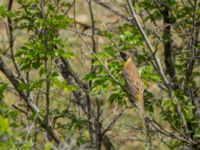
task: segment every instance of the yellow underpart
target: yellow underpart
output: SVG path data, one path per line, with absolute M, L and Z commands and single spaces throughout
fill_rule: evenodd
M 125 63 L 124 66 L 127 66 L 131 61 L 132 63 L 132 60 L 130 56 Z

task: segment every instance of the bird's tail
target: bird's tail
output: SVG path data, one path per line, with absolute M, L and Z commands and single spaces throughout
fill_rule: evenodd
M 144 100 L 142 96 L 140 96 L 139 98 L 138 96 L 139 106 L 140 116 L 143 122 L 143 129 L 144 133 L 146 136 L 147 145 L 149 149 L 153 149 L 152 148 L 151 138 L 149 132 L 149 127 L 147 122 L 146 121 L 146 116 L 147 118 L 145 109 L 144 104 Z
M 140 116 L 143 120 L 146 116 L 144 105 L 144 102 L 142 94 L 140 95 L 138 95 L 139 107 L 140 111 L 139 109 L 140 113 Z

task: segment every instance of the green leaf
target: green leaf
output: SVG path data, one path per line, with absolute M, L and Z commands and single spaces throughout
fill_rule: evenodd
M 68 51 L 61 54 L 61 56 L 65 58 L 73 58 L 74 57 L 74 53 L 70 51 Z
M 126 104 L 125 97 L 124 93 L 123 93 L 119 91 L 115 93 L 112 93 L 109 98 L 109 102 L 112 103 L 116 103 L 122 105 Z
M 195 130 L 195 132 L 194 137 L 199 138 L 200 138 L 200 129 L 199 128 Z
M 86 77 L 82 78 L 87 81 L 90 81 L 96 78 L 96 74 L 94 73 L 90 73 L 84 76 Z
M 49 71 L 44 67 L 41 67 L 39 71 L 39 75 L 41 76 Z
M 30 84 L 28 83 L 21 83 L 18 85 L 18 89 L 21 90 L 29 90 L 30 86 Z
M 59 76 L 58 72 L 55 72 L 55 71 L 51 73 L 51 78 L 55 78 Z
M 20 69 L 23 70 L 29 70 L 31 68 L 31 64 L 29 63 L 24 63 L 22 64 Z
M 4 97 L 4 95 L 3 95 L 6 88 L 7 88 L 7 84 L 0 84 L 0 102 Z
M 72 91 L 76 91 L 77 89 L 77 87 L 72 85 L 65 85 L 64 90 L 66 92 Z
M 32 81 L 30 84 L 30 90 L 32 90 L 36 89 L 41 88 L 43 83 L 45 80 L 46 79 L 39 79 L 41 80 Z
M 52 144 L 50 143 L 46 143 L 45 146 L 45 150 L 51 150 L 52 148 Z
M 154 71 L 153 67 L 149 65 L 150 66 L 146 66 L 140 69 L 142 79 L 144 79 L 148 81 L 158 82 L 162 81 L 161 77 L 159 77 L 161 76 L 154 72 Z
M 113 33 L 106 30 L 99 30 L 97 34 L 103 36 L 107 37 L 108 39 L 112 39 L 114 37 Z
M 0 115 L 0 132 L 7 133 L 11 132 L 11 130 L 9 120 L 4 118 Z
M 34 62 L 33 61 L 32 66 L 34 69 L 38 69 L 42 64 L 39 62 Z

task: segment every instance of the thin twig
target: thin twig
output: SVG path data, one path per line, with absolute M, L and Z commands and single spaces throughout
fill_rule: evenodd
M 114 118 L 102 132 L 102 135 L 106 134 L 107 131 L 111 130 L 111 129 L 118 119 L 120 118 L 127 108 L 124 108 L 119 114 L 118 112 L 118 116 L 117 114 Z
M 22 76 L 19 68 L 17 63 L 15 59 L 14 52 L 14 43 L 13 28 L 13 23 L 11 17 L 8 16 L 7 18 L 8 28 L 8 34 L 9 42 L 9 46 L 11 57 L 11 59 L 12 61 L 18 76 L 24 83 L 25 81 Z M 7 10 L 10 11 L 12 10 L 13 0 L 9 0 L 8 6 Z
M 29 115 L 27 114 L 29 113 L 24 110 L 13 104 L 12 107 L 21 112 L 25 114 L 25 115 Z
M 103 2 L 102 2 L 98 0 L 93 0 L 95 3 L 105 8 L 113 13 L 118 16 L 119 16 L 124 19 L 128 21 L 130 20 L 124 15 L 120 12 L 111 7 Z

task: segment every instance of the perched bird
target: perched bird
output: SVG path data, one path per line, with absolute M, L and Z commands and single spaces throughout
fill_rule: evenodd
M 144 108 L 143 93 L 143 86 L 142 81 L 139 74 L 138 68 L 136 67 L 134 53 L 136 51 L 132 51 L 128 52 L 120 52 L 121 57 L 125 60 L 125 62 L 123 66 L 123 75 L 130 91 L 131 96 L 133 96 L 139 105 L 140 113 L 141 117 L 144 119 L 145 115 L 144 117 L 145 112 Z
M 141 80 L 139 72 L 137 66 L 136 68 L 134 53 L 137 51 L 132 51 L 128 53 L 124 52 L 120 52 L 121 57 L 125 60 L 125 62 L 123 66 L 123 74 L 126 82 L 130 91 L 131 96 L 133 96 L 134 97 L 136 101 L 139 106 L 140 116 L 143 122 L 144 134 L 145 132 L 148 148 L 149 146 L 151 150 L 152 149 L 151 136 L 149 132 L 148 131 L 149 127 L 147 122 L 146 121 L 146 116 L 144 106 L 143 91 L 143 87 L 142 80 Z

